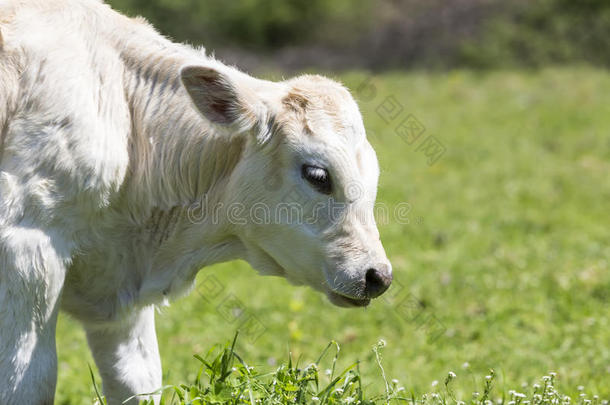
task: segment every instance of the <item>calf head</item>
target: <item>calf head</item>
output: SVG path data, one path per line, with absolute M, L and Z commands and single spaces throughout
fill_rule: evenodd
M 304 76 L 278 83 L 259 80 L 222 66 L 206 67 L 195 66 L 182 69 L 182 81 L 195 105 L 206 119 L 214 123 L 229 136 L 246 136 L 245 147 L 224 191 L 232 203 L 241 204 L 240 219 L 235 221 L 232 231 L 243 244 L 247 261 L 263 274 L 280 275 L 297 284 L 306 284 L 325 293 L 332 303 L 341 306 L 365 306 L 389 287 L 392 279 L 392 270 L 381 243 L 373 214 L 379 170 L 375 152 L 367 140 L 358 107 L 348 91 L 338 83 L 320 76 Z

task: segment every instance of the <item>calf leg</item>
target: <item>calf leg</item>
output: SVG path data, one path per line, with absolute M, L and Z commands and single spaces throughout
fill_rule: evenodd
M 88 342 L 103 380 L 103 390 L 109 405 L 120 404 L 125 400 L 135 395 L 149 393 L 161 388 L 161 366 L 156 337 L 154 319 L 154 307 L 150 306 L 139 310 L 127 319 L 121 320 L 109 325 L 85 325 Z M 128 403 L 135 403 L 148 396 L 139 396 Z M 159 402 L 159 395 L 154 395 L 155 402 Z
M 45 404 L 49 405 L 53 403 L 57 372 L 57 362 L 55 340 L 55 332 L 60 296 L 64 280 L 66 265 L 69 259 L 68 245 L 62 242 L 57 235 L 31 227 L 13 226 L 0 227 L 0 404 L 6 405 L 19 404 Z

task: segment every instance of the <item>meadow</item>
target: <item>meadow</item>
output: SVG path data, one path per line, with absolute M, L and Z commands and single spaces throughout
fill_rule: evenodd
M 544 375 L 554 371 L 560 392 L 578 399 L 580 394 L 610 399 L 610 133 L 610 76 L 606 71 L 583 67 L 529 71 L 409 73 L 399 72 L 374 75 L 352 71 L 338 76 L 358 97 L 369 138 L 377 151 L 381 168 L 378 223 L 384 245 L 394 268 L 395 283 L 388 292 L 363 310 L 334 308 L 323 296 L 305 287 L 293 287 L 282 279 L 261 277 L 244 262 L 234 262 L 203 269 L 193 292 L 157 314 L 157 328 L 166 384 L 193 383 L 202 364 L 192 355 L 206 356 L 213 344 L 231 341 L 237 329 L 242 329 L 235 350 L 261 373 L 274 371 L 290 357 L 304 366 L 314 362 L 332 339 L 342 347 L 336 366 L 341 371 L 358 360 L 363 387 L 372 396 L 386 388 L 372 348 L 383 339 L 383 368 L 388 381 L 395 379 L 415 398 L 442 388 L 449 371 L 457 375 L 451 386 L 456 398 L 469 397 L 485 385 L 485 377 L 493 368 L 496 391 L 500 397 L 511 389 L 529 390 Z M 56 404 L 91 404 L 95 395 L 88 364 L 96 371 L 81 328 L 63 313 L 58 326 L 59 373 Z M 330 368 L 332 353 L 323 362 L 321 368 Z

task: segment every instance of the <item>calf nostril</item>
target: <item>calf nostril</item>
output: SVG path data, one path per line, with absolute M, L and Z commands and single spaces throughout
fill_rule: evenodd
M 373 268 L 367 270 L 365 277 L 365 290 L 368 298 L 375 298 L 379 296 L 385 292 L 389 287 L 392 281 L 392 274 L 388 271 L 384 269 L 380 270 Z

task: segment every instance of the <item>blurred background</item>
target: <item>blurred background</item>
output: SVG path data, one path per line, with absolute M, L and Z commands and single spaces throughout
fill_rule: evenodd
M 602 66 L 610 65 L 610 2 L 603 0 L 455 0 L 451 1 L 435 0 L 246 0 L 238 1 L 214 0 L 109 0 L 112 6 L 131 15 L 143 15 L 161 32 L 177 41 L 203 45 L 222 59 L 250 70 L 274 70 L 291 71 L 306 68 L 385 70 L 411 68 L 425 69 L 538 67 L 550 64 L 584 62 Z

